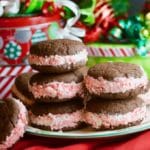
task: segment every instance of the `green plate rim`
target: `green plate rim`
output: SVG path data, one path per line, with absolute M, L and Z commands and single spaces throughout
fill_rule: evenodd
M 26 131 L 29 134 L 38 136 L 47 137 L 56 138 L 60 138 L 77 139 L 88 139 L 93 138 L 91 139 L 96 138 L 108 138 L 112 137 L 121 136 L 127 135 L 144 131 L 150 129 L 150 122 L 146 122 L 148 123 L 144 123 L 139 125 L 126 128 L 116 130 L 102 131 L 86 131 L 86 133 L 74 133 L 76 132 L 83 131 L 83 129 L 79 130 L 65 132 L 57 131 L 59 132 L 53 131 L 49 131 L 43 130 L 29 126 L 28 127 Z

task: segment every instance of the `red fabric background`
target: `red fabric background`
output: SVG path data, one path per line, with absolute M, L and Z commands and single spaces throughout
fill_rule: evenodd
M 46 138 L 33 136 L 27 135 L 17 143 L 10 149 L 13 150 L 150 150 L 150 131 L 146 131 L 144 132 L 128 136 L 121 137 L 113 139 L 89 139 L 85 140 L 77 139 L 64 139 Z

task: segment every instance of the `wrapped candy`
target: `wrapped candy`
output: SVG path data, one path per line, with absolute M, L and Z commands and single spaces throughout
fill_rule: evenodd
M 96 6 L 94 12 L 95 20 L 95 24 L 92 26 L 88 28 L 87 29 L 85 39 L 84 37 L 84 42 L 94 42 L 99 41 L 100 38 L 106 34 L 108 29 L 109 29 L 110 25 L 114 23 L 115 22 L 114 13 L 114 12 L 110 5 L 107 1 L 107 0 L 105 1 L 98 1 L 96 4 Z
M 84 38 L 84 42 L 88 43 L 89 42 L 95 42 L 100 41 L 103 37 L 107 36 L 109 29 L 116 24 L 117 20 L 116 17 L 121 16 L 123 15 L 124 17 L 127 13 L 129 8 L 129 1 L 127 0 L 96 0 L 98 1 L 91 0 L 87 0 L 89 1 L 84 0 L 80 2 L 77 0 L 76 0 L 77 4 L 78 2 L 79 4 L 81 15 L 80 21 L 86 26 L 86 35 Z M 82 11 L 84 11 L 85 16 L 87 13 L 87 16 L 82 17 Z M 92 14 L 88 16 L 89 13 Z M 82 28 L 82 25 L 81 26 Z

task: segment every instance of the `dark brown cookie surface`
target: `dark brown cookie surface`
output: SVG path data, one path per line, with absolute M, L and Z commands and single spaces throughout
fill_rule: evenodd
M 136 97 L 139 93 L 145 93 L 146 90 L 147 92 L 147 88 L 143 87 L 137 87 L 137 88 L 129 90 L 123 93 L 119 92 L 121 93 L 101 93 L 99 97 L 103 99 L 107 99 L 105 100 L 110 99 L 111 100 L 120 99 L 124 100 Z
M 31 112 L 35 115 L 42 115 L 50 113 L 55 114 L 71 113 L 76 111 L 79 110 L 83 109 L 83 102 L 80 100 L 76 99 L 76 100 L 69 101 L 58 103 L 35 103 L 31 108 Z
M 79 52 L 84 50 L 85 49 L 86 49 L 85 45 L 81 42 L 67 39 L 56 39 L 58 40 L 54 40 L 44 41 L 40 42 L 31 46 L 30 53 L 34 55 L 41 56 L 59 55 L 65 56 L 66 55 L 73 55 L 78 53 Z
M 77 99 L 78 99 L 82 100 L 83 99 L 78 96 L 76 96 L 72 98 L 61 98 L 63 99 L 49 97 L 45 97 L 35 98 L 35 101 L 39 103 L 58 103 L 62 102 L 71 101 Z
M 101 100 L 98 98 L 94 98 L 96 99 L 91 99 L 91 100 L 87 102 L 86 106 L 86 110 L 90 112 L 99 113 L 114 114 L 118 113 L 116 114 L 125 114 L 129 112 L 131 112 L 135 109 L 139 107 L 143 106 L 143 100 L 139 98 L 135 98 L 124 100 L 107 100 L 101 99 Z
M 29 91 L 28 84 L 31 77 L 34 73 L 32 72 L 28 72 L 30 73 L 24 73 L 18 76 L 15 81 L 15 85 L 17 89 L 18 90 L 24 95 L 30 99 L 33 99 L 33 96 L 31 92 Z
M 5 99 L 7 100 L 0 100 L 0 123 L 1 121 L 0 126 L 0 143 L 6 140 L 6 137 L 9 136 L 12 130 L 15 126 L 17 122 L 18 119 L 19 109 L 18 105 L 13 101 L 9 99 Z
M 85 74 L 87 73 L 87 67 L 82 67 L 84 68 L 81 68 L 77 70 L 73 71 L 75 72 L 70 72 L 57 75 L 58 74 L 46 74 L 38 73 L 32 76 L 30 80 L 30 84 L 32 85 L 34 83 L 41 84 L 45 84 L 51 82 L 57 81 L 58 82 L 62 82 L 66 83 L 75 82 L 77 83 L 82 82 L 83 79 Z
M 125 77 L 129 78 L 130 77 L 139 78 L 143 75 L 143 71 L 141 69 L 138 65 L 126 63 L 120 62 L 108 62 L 104 63 L 98 64 L 89 69 L 88 74 L 88 75 L 93 77 L 95 78 L 102 77 L 107 80 L 112 80 L 116 77 Z

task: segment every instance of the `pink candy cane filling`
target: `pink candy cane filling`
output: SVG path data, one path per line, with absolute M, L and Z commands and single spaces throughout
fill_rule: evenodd
M 134 89 L 138 87 L 146 87 L 147 83 L 148 83 L 148 79 L 147 79 L 146 75 L 144 75 L 140 78 L 136 78 L 130 77 L 131 78 L 121 77 L 117 77 L 113 79 L 115 80 L 111 81 L 106 80 L 102 77 L 97 78 L 99 79 L 92 78 L 94 77 L 86 76 L 85 79 L 85 83 L 86 87 L 90 93 L 93 93 L 99 95 L 102 93 L 121 93 L 119 92 L 123 93 L 129 90 Z
M 29 62 L 30 64 L 43 65 L 57 66 L 59 65 L 70 64 L 68 65 L 72 64 L 76 64 L 77 62 L 84 61 L 86 62 L 87 60 L 87 56 L 88 54 L 86 50 L 84 50 L 82 51 L 77 54 L 73 55 L 69 55 L 65 56 L 55 55 L 47 56 L 43 57 L 35 55 L 29 55 Z
M 72 82 L 72 83 L 56 82 L 53 82 L 49 83 L 41 85 L 33 84 L 31 87 L 30 85 L 30 89 L 33 94 L 35 98 L 45 97 L 60 98 L 58 99 L 68 98 L 72 98 L 76 96 L 77 96 L 77 94 L 81 92 L 82 88 L 82 83 L 78 83 Z
M 46 115 L 39 116 L 35 116 L 31 111 L 30 114 L 30 119 L 31 123 L 38 125 L 47 126 L 51 128 L 51 130 L 61 130 L 66 127 L 68 128 L 69 127 L 76 127 L 81 120 L 82 122 L 82 112 L 83 114 L 82 110 L 78 110 L 78 111 L 72 113 L 58 114 L 55 115 L 50 113 Z
M 91 125 L 93 126 L 91 127 L 98 129 L 102 126 L 103 126 L 108 129 L 115 127 L 118 127 L 120 125 L 126 125 L 133 122 L 144 119 L 146 115 L 146 107 L 144 106 L 141 108 L 136 108 L 136 109 L 132 111 L 134 112 L 129 112 L 125 114 L 116 114 L 112 115 L 106 114 L 101 114 L 103 113 L 98 114 L 90 112 L 86 112 L 85 115 L 85 122 L 86 122 Z
M 138 95 L 138 97 L 142 99 L 145 103 L 146 105 L 150 105 L 150 88 L 146 93 Z
M 6 137 L 6 140 L 1 144 L 0 145 L 0 150 L 5 150 L 10 147 L 18 140 L 19 140 L 20 137 L 22 137 L 25 131 L 25 128 L 28 122 L 27 119 L 27 115 L 26 117 L 27 112 L 23 104 L 17 100 L 13 99 L 18 104 L 20 109 L 20 113 L 18 114 L 19 118 L 17 123 L 14 129 L 12 130 L 10 135 Z

